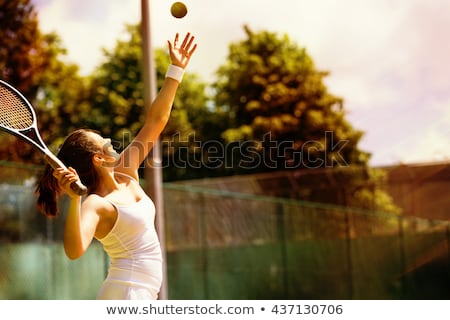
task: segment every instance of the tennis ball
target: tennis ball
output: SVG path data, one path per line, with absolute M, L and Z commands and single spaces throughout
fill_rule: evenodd
M 181 2 L 176 2 L 172 4 L 171 9 L 171 14 L 176 18 L 183 18 L 187 13 L 187 8 L 185 4 Z

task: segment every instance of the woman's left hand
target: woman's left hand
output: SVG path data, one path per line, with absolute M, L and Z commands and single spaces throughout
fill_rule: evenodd
M 173 45 L 169 40 L 168 43 L 170 56 L 172 64 L 185 69 L 191 57 L 195 50 L 196 50 L 197 46 L 194 42 L 195 37 L 188 32 L 185 37 L 181 45 L 178 45 L 179 38 L 179 34 L 177 33 L 174 40 Z
M 66 168 L 68 169 L 58 168 L 53 171 L 53 176 L 57 179 L 59 188 L 62 192 L 67 194 L 68 196 L 72 198 L 79 197 L 79 195 L 71 188 L 71 184 L 74 182 L 79 180 L 79 177 L 76 171 L 71 167 Z

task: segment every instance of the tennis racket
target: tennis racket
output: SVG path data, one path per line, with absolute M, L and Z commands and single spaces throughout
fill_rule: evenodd
M 16 89 L 4 81 L 0 79 L 0 129 L 16 136 L 22 139 L 33 146 L 45 155 L 45 159 L 53 169 L 60 168 L 66 169 L 66 166 L 50 151 L 41 138 L 37 128 L 37 123 L 35 111 L 31 105 L 23 95 Z M 88 189 L 79 180 L 72 182 L 71 187 L 73 191 L 80 195 L 84 195 Z

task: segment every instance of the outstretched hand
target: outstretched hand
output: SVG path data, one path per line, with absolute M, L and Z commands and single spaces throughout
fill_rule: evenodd
M 185 69 L 192 55 L 197 48 L 197 44 L 193 43 L 195 38 L 188 32 L 180 46 L 178 43 L 179 39 L 179 34 L 177 33 L 174 40 L 173 45 L 169 40 L 168 43 L 170 56 L 172 64 Z

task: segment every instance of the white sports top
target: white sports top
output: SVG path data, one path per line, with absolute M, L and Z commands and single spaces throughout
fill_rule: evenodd
M 142 195 L 139 201 L 130 205 L 119 205 L 112 203 L 118 213 L 116 222 L 109 233 L 99 241 L 110 258 L 110 264 L 108 274 L 96 299 L 114 299 L 118 300 L 129 299 L 156 299 L 160 289 L 162 280 L 162 257 L 160 243 L 155 228 L 155 205 L 142 189 Z M 136 180 L 130 176 L 120 173 L 116 173 L 130 178 L 131 182 L 138 184 Z

